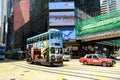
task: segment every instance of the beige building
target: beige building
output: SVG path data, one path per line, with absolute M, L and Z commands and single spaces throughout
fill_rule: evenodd
M 109 12 L 117 10 L 120 10 L 120 4 L 119 6 L 120 0 L 100 0 L 101 12 L 101 14 L 109 13 Z
M 0 45 L 2 42 L 2 38 L 1 33 L 2 35 L 1 29 L 1 25 L 0 27 Z

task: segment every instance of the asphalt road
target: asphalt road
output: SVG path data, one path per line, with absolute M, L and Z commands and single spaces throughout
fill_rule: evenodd
M 83 65 L 81 62 L 80 64 L 78 59 L 73 59 L 69 61 L 64 61 L 64 65 L 62 66 L 57 67 L 57 66 L 50 67 L 48 66 L 44 66 L 33 64 L 29 64 L 25 62 L 27 61 L 18 61 L 6 59 L 4 61 L 0 61 L 0 80 L 120 80 L 120 61 L 117 61 L 117 64 L 115 66 L 111 67 L 96 66 L 92 65 Z

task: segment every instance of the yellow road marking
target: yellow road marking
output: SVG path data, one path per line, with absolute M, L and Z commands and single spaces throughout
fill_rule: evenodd
M 60 75 L 58 80 L 63 80 L 64 75 L 67 69 L 67 67 L 64 67 L 62 71 L 61 75 Z

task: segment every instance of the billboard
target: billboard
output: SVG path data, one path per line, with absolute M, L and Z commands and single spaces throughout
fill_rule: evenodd
M 75 40 L 75 28 L 60 28 L 58 29 L 62 32 L 62 36 L 63 40 Z
M 74 17 L 75 15 L 73 11 L 69 11 L 71 12 L 49 12 L 49 26 L 68 26 L 75 25 L 75 18 Z
M 53 10 L 66 9 L 74 9 L 75 7 L 74 2 L 49 2 L 49 10 Z

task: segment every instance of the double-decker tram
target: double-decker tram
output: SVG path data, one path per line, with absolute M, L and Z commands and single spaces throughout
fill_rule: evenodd
M 27 47 L 28 51 L 27 60 L 26 58 L 27 62 L 32 63 L 36 62 L 41 64 L 48 65 L 63 65 L 62 51 L 63 45 L 62 34 L 59 30 L 55 29 L 51 29 L 46 32 L 32 37 L 31 37 L 27 39 Z

